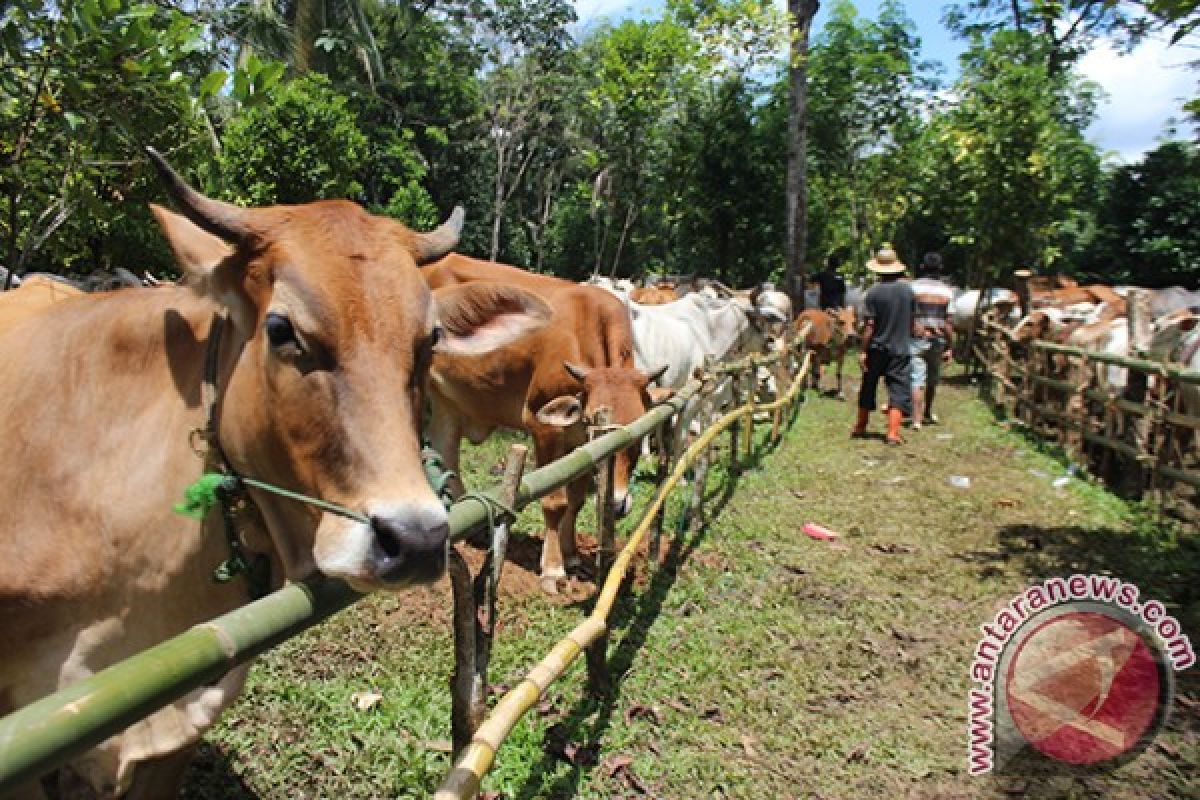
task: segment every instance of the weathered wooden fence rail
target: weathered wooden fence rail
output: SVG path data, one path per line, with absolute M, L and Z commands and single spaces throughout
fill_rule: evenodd
M 1142 358 L 1125 357 L 1042 341 L 1015 343 L 1006 328 L 988 321 L 974 347 L 974 356 L 985 367 L 987 395 L 996 410 L 1020 422 L 1035 434 L 1059 443 L 1078 463 L 1127 492 L 1162 492 L 1177 483 L 1200 489 L 1200 474 L 1195 437 L 1200 429 L 1200 418 L 1187 413 L 1187 394 L 1200 392 L 1200 373 Z M 1121 390 L 1114 389 L 1101 371 L 1111 369 L 1125 370 L 1127 377 Z
M 340 581 L 320 577 L 300 583 L 294 583 L 232 612 L 200 625 L 22 708 L 0 720 L 0 796 L 61 765 L 129 725 L 320 622 L 363 597 Z M 677 417 L 676 432 L 686 431 L 688 420 L 715 412 L 714 398 L 727 392 L 728 381 L 711 378 L 695 381 L 629 425 L 606 431 L 562 458 L 521 476 L 507 475 L 507 483 L 489 492 L 465 496 L 449 508 L 450 539 L 456 543 L 482 527 L 492 530 L 510 522 L 503 508 L 519 509 L 579 477 L 607 466 L 613 456 L 656 430 L 665 444 L 680 438 L 670 436 L 669 425 Z M 495 592 L 503 559 L 503 536 L 494 535 L 491 551 L 472 592 L 469 571 L 452 554 L 450 570 L 456 608 L 456 673 L 453 716 L 458 740 L 473 732 L 481 717 L 491 632 L 459 625 L 468 612 L 478 620 L 480 608 L 494 612 Z M 707 451 L 712 439 L 736 420 L 747 418 L 752 426 L 754 410 L 776 414 L 773 435 L 778 435 L 781 409 L 794 407 L 802 380 L 794 380 L 786 397 L 772 404 L 755 406 L 751 388 L 745 402 L 687 450 L 688 465 L 699 458 L 698 480 L 708 461 Z M 790 373 L 798 354 L 789 344 L 782 353 L 745 360 L 724 369 L 745 376 L 745 386 L 753 387 L 756 369 L 775 364 L 777 376 Z M 629 559 L 627 544 L 606 584 L 596 608 L 609 607 Z M 582 648 L 605 633 L 603 618 L 594 614 L 573 634 Z M 682 460 L 668 476 L 676 448 L 663 444 L 668 453 L 660 458 L 659 479 L 672 487 L 682 474 Z M 661 531 L 661 511 L 667 493 L 660 491 L 651 510 L 638 526 L 637 541 L 651 525 Z M 693 495 L 692 511 L 703 494 Z M 495 569 L 490 582 L 482 572 Z M 469 647 L 465 642 L 469 629 L 473 635 Z

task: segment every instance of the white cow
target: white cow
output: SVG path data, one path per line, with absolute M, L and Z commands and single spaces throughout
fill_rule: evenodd
M 634 337 L 635 362 L 641 369 L 643 365 L 668 365 L 666 373 L 658 380 L 661 387 L 678 389 L 685 385 L 707 356 L 719 358 L 746 352 L 760 352 L 766 347 L 766 336 L 762 327 L 769 321 L 778 321 L 779 317 L 773 312 L 763 313 L 753 309 L 748 311 L 735 300 L 708 296 L 705 292 L 691 293 L 674 302 L 660 305 L 643 305 L 630 300 L 628 295 L 610 288 L 629 308 Z
M 949 307 L 954 330 L 959 333 L 966 333 L 972 326 L 982 291 L 975 289 L 965 291 L 954 299 Z M 1001 288 L 993 288 L 987 290 L 983 303 L 983 309 L 996 308 L 1002 317 L 999 322 L 1016 323 L 1015 315 L 1019 315 L 1019 299 L 1015 292 Z

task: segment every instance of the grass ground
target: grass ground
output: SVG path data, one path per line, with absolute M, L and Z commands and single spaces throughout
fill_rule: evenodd
M 880 440 L 848 440 L 849 405 L 812 395 L 780 447 L 760 450 L 736 485 L 719 469 L 709 484 L 709 516 L 699 531 L 674 538 L 663 568 L 642 573 L 617 610 L 610 655 L 615 692 L 607 698 L 587 697 L 579 663 L 510 737 L 484 786 L 494 798 L 884 797 L 1063 797 L 1154 798 L 1200 797 L 1200 670 L 1183 673 L 1168 728 L 1144 754 L 1108 775 L 972 779 L 966 775 L 965 701 L 969 663 L 982 623 L 1028 583 L 1071 572 L 1112 572 L 1165 602 L 1200 646 L 1200 557 L 1196 535 L 1180 539 L 1172 525 L 1081 481 L 1053 487 L 1064 466 L 995 422 L 970 387 L 945 386 L 940 403 L 941 425 L 910 434 L 906 448 L 885 448 Z M 208 737 L 190 777 L 190 798 L 427 797 L 448 767 L 450 642 L 445 581 L 437 587 L 397 596 L 372 598 L 259 660 L 243 698 Z M 578 583 L 562 597 L 547 600 L 535 587 L 536 546 L 521 542 L 507 570 L 491 678 L 502 687 L 513 684 L 581 617 L 588 586 Z M 475 485 L 491 483 L 504 442 L 493 442 L 470 455 Z M 836 543 L 812 541 L 799 531 L 810 520 L 842 532 Z M 372 691 L 383 698 L 367 711 L 355 706 L 355 694 Z M 537 531 L 538 514 L 529 510 L 519 529 Z M 948 484 L 950 474 L 970 478 L 968 490 Z M 643 504 L 654 488 L 643 482 L 638 495 Z

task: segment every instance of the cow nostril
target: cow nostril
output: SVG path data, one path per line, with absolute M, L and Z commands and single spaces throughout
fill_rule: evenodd
M 372 528 L 375 534 L 375 538 L 384 554 L 391 559 L 400 556 L 402 551 L 399 535 L 398 537 L 394 528 L 387 520 L 376 517 L 372 517 Z

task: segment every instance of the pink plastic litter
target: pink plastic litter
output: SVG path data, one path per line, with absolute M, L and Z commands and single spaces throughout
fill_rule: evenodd
M 809 522 L 804 525 L 802 529 L 804 533 L 814 540 L 830 540 L 837 539 L 840 534 L 819 524 Z

